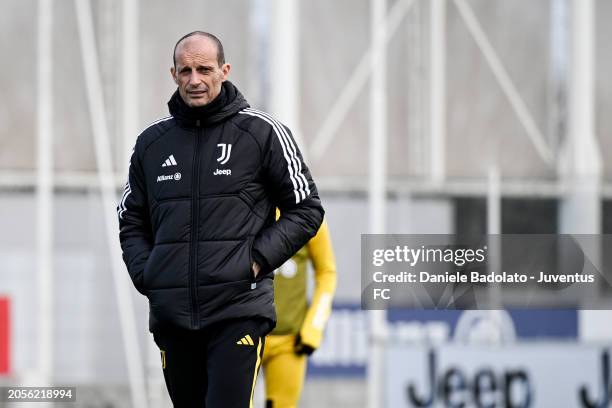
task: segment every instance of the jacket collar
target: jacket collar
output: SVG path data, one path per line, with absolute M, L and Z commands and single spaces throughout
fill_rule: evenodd
M 220 94 L 211 102 L 204 106 L 198 107 L 189 107 L 180 96 L 179 91 L 175 91 L 168 103 L 170 114 L 182 125 L 187 126 L 208 125 L 220 122 L 246 108 L 250 106 L 238 89 L 229 81 L 225 81 L 222 85 Z

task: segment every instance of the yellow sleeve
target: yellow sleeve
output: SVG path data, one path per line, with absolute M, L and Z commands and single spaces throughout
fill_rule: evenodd
M 324 220 L 317 234 L 311 239 L 307 245 L 309 256 L 314 268 L 315 287 L 311 303 L 300 331 L 301 340 L 303 344 L 309 345 L 315 349 L 318 348 L 322 340 L 323 332 L 331 311 L 333 297 L 337 284 L 336 265 L 329 230 L 326 220 Z

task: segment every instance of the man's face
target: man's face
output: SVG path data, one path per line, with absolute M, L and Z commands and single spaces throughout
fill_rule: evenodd
M 185 103 L 191 107 L 203 106 L 211 102 L 220 92 L 222 84 L 227 78 L 231 67 L 227 63 L 219 66 L 217 59 L 217 49 L 215 43 L 207 37 L 195 35 L 184 39 L 177 47 L 175 56 L 176 66 L 171 68 L 171 73 L 175 82 L 178 86 L 179 93 Z

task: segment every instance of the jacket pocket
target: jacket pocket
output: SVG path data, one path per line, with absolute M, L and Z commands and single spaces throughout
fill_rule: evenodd
M 248 257 L 247 262 L 248 260 L 248 269 L 249 273 L 248 276 L 251 281 L 255 281 L 256 277 L 252 268 L 253 261 L 252 250 L 253 245 L 254 241 L 254 237 L 251 236 L 247 238 Z
M 245 191 L 243 190 L 241 190 L 238 195 L 245 203 L 250 209 L 254 209 L 253 208 L 255 204 L 255 201 L 251 195 Z
M 144 292 L 147 292 L 149 287 L 147 279 L 148 271 L 150 267 L 152 257 L 154 249 L 156 248 L 153 248 L 148 257 L 144 265 L 143 271 L 142 272 L 141 283 L 141 287 Z
M 250 264 L 250 243 L 248 238 L 238 240 L 210 241 L 200 242 L 198 248 L 198 283 L 202 285 L 226 283 L 248 280 L 252 279 Z

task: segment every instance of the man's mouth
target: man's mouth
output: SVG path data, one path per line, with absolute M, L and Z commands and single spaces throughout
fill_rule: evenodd
M 191 90 L 187 91 L 188 95 L 192 97 L 196 97 L 203 96 L 208 91 L 204 90 Z

